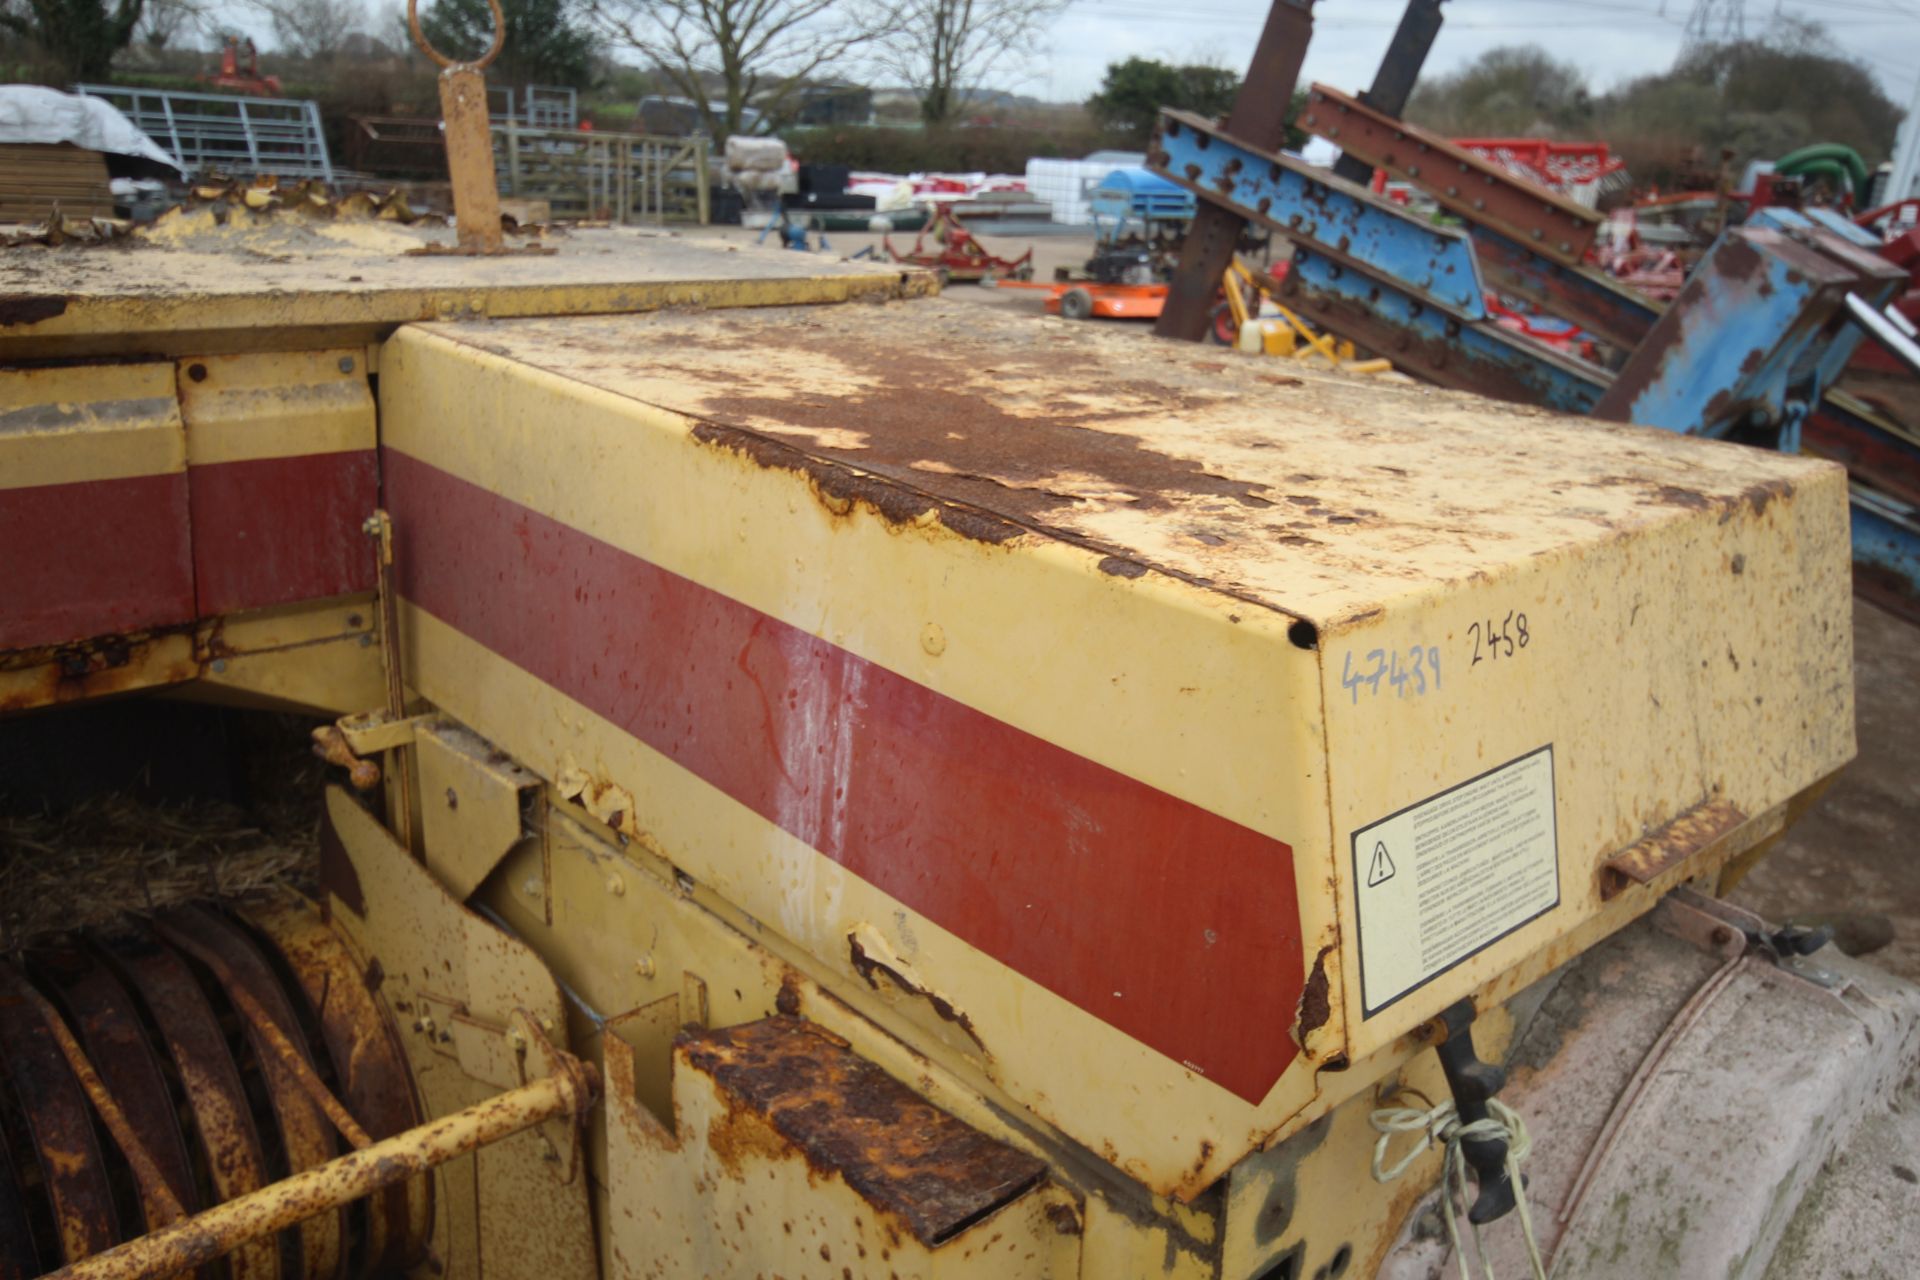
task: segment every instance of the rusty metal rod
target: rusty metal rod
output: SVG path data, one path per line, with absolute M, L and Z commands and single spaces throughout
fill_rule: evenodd
M 54 1038 L 71 1071 L 131 1167 L 144 1202 L 168 1222 L 178 1222 L 187 1215 L 155 1162 L 60 1014 L 50 1001 L 23 975 L 9 970 L 13 990 L 32 1004 Z
M 298 1085 L 355 1149 L 365 1149 L 372 1144 L 371 1138 L 327 1087 L 306 1057 L 289 1038 L 218 953 L 182 931 L 163 922 L 156 922 L 155 928 L 165 940 L 186 951 L 212 970 L 238 1011 L 259 1032 L 275 1056 L 286 1067 Z
M 47 1280 L 146 1280 L 191 1271 L 241 1246 L 348 1203 L 560 1115 L 583 1113 L 599 1092 L 599 1076 L 592 1064 L 581 1062 L 577 1071 L 562 1071 L 290 1177 L 48 1274 Z

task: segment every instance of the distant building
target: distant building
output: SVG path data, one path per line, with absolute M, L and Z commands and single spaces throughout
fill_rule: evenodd
M 638 107 L 638 124 L 641 132 L 672 137 L 703 136 L 708 133 L 706 118 L 694 99 L 661 95 L 648 95 L 640 100 Z M 765 133 L 763 114 L 748 106 L 742 110 L 742 131 L 749 134 Z M 726 101 L 717 99 L 708 101 L 707 108 L 714 116 L 725 116 Z
M 875 94 L 870 88 L 849 84 L 809 85 L 799 92 L 799 107 L 794 123 L 801 125 L 865 125 L 873 123 L 875 112 Z

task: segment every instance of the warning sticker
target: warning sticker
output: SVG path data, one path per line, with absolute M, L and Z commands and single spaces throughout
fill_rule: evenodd
M 1369 1017 L 1560 903 L 1552 750 L 1548 745 L 1356 831 L 1352 837 L 1364 1017 Z

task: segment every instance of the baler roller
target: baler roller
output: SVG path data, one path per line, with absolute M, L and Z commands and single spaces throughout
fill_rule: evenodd
M 273 1190 L 280 1180 L 328 1166 L 348 1143 L 360 1150 L 413 1130 L 421 1120 L 400 1046 L 351 955 L 310 908 L 286 906 L 257 911 L 252 929 L 211 908 L 183 908 L 161 913 L 144 932 L 117 937 L 71 936 L 0 966 L 0 1280 L 12 1280 L 102 1255 L 115 1246 L 186 1222 L 191 1215 Z M 237 1280 L 314 1280 L 392 1274 L 424 1258 L 432 1220 L 426 1180 L 407 1175 L 359 1205 L 315 1203 L 303 1208 L 297 1228 L 234 1235 L 228 1271 Z

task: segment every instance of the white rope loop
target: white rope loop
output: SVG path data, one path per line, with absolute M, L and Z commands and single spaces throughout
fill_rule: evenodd
M 1489 1118 L 1463 1125 L 1451 1099 L 1425 1110 L 1407 1107 L 1381 1107 L 1371 1113 L 1370 1124 L 1380 1135 L 1372 1157 L 1372 1176 L 1382 1184 L 1398 1178 L 1436 1144 L 1444 1149 L 1440 1200 L 1449 1240 L 1463 1280 L 1474 1280 L 1462 1242 L 1457 1220 L 1456 1195 L 1461 1206 L 1471 1203 L 1468 1167 L 1462 1144 L 1470 1140 L 1497 1140 L 1506 1142 L 1506 1166 L 1515 1190 L 1520 1222 L 1534 1280 L 1547 1280 L 1534 1233 L 1519 1165 L 1531 1151 L 1531 1138 L 1522 1116 L 1498 1099 L 1488 1099 Z M 1481 1240 L 1479 1225 L 1469 1222 L 1475 1252 L 1486 1280 L 1496 1280 Z M 1418 1139 L 1393 1163 L 1387 1164 L 1388 1151 L 1396 1136 L 1414 1134 Z

